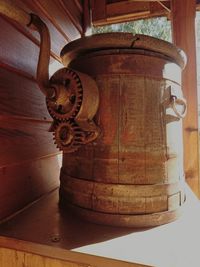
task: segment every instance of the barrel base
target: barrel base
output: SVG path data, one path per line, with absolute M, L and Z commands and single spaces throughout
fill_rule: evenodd
M 99 212 L 91 210 L 76 206 L 70 203 L 62 197 L 60 197 L 60 207 L 65 209 L 65 211 L 68 210 L 80 218 L 87 221 L 94 223 L 103 225 L 107 225 L 119 227 L 142 228 L 154 227 L 169 223 L 174 221 L 178 219 L 182 215 L 184 207 L 184 205 L 179 207 L 178 209 L 169 211 L 162 212 L 142 215 L 120 214 L 114 214 Z

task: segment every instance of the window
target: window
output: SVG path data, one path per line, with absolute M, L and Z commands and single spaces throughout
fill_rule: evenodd
M 170 21 L 168 21 L 166 17 L 161 17 L 157 18 L 145 19 L 134 21 L 121 23 L 95 27 L 92 28 L 92 34 L 104 33 L 109 32 L 129 32 L 135 34 L 143 34 L 151 36 L 171 42 L 172 38 L 171 29 L 171 25 Z

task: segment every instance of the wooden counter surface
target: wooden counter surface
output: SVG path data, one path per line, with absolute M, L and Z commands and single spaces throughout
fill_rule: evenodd
M 77 260 L 87 266 L 140 266 L 137 263 L 160 267 L 195 267 L 200 266 L 199 249 L 198 243 L 200 239 L 200 207 L 199 202 L 188 188 L 188 197 L 183 216 L 175 222 L 151 229 L 134 229 L 111 227 L 93 224 L 81 220 L 66 211 L 64 214 L 58 208 L 58 190 L 54 191 L 33 204 L 12 218 L 0 225 L 0 249 L 5 248 L 14 249 L 53 258 L 59 258 L 62 260 L 66 260 L 63 255 L 69 260 Z M 44 265 L 45 267 L 50 266 L 66 266 L 64 265 Z M 3 254 L 0 253 L 0 262 Z

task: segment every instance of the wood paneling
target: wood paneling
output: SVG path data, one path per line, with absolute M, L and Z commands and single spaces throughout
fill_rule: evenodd
M 57 1 L 51 0 L 48 1 L 44 0 L 39 1 L 35 0 L 29 0 L 29 2 L 33 4 L 42 11 L 43 15 L 47 17 L 56 28 L 59 32 L 61 32 L 64 37 L 69 41 L 77 38 L 80 37 L 80 34 L 70 19 L 66 14 L 62 6 L 58 5 Z
M 30 159 L 30 161 L 20 162 L 18 164 L 6 166 L 0 168 L 0 218 L 4 218 L 24 207 L 26 205 L 47 192 L 52 190 L 58 186 L 59 167 L 57 155 L 53 156 L 36 160 Z
M 183 72 L 183 89 L 184 95 L 187 101 L 188 109 L 186 119 L 185 117 L 183 125 L 184 127 L 184 152 L 185 172 L 187 181 L 195 193 L 199 196 L 199 183 L 198 170 L 199 166 L 198 145 L 198 116 L 197 93 L 196 56 L 195 37 L 195 14 L 196 0 L 172 0 L 172 13 L 173 37 L 174 43 L 185 51 L 188 58 L 187 64 L 185 69 Z
M 5 68 L 5 66 L 0 69 L 0 108 L 1 112 L 0 117 L 0 121 L 2 116 L 20 116 L 37 119 L 45 121 L 47 120 L 51 120 L 50 116 L 46 108 L 45 99 L 37 84 L 34 80 L 29 79 L 22 74 L 20 75 L 16 73 Z
M 6 166 L 10 164 L 15 163 L 22 161 L 44 157 L 46 155 L 51 155 L 59 152 L 58 151 L 53 142 L 52 133 L 49 133 L 48 130 L 50 126 L 50 123 L 37 122 L 22 120 L 11 120 L 7 119 L 1 122 L 0 129 L 0 143 L 1 151 L 0 158 L 1 166 Z
M 43 21 L 44 21 L 48 28 L 50 33 L 51 43 L 51 49 L 54 54 L 59 58 L 60 51 L 64 45 L 68 42 L 68 37 L 66 40 L 66 38 L 63 34 L 59 32 L 52 22 L 45 16 L 43 11 L 37 6 L 35 5 L 33 1 L 26 1 L 26 10 L 30 10 L 31 12 L 36 14 L 40 17 L 41 17 Z M 36 37 L 38 37 L 37 38 L 39 42 L 39 36 L 37 32 L 34 32 L 28 29 L 30 33 Z
M 159 16 L 165 16 L 169 15 L 170 7 L 170 2 L 168 1 L 158 3 L 155 1 L 141 1 L 143 0 L 130 1 L 126 0 L 122 1 L 100 1 L 92 0 L 92 21 L 95 26 L 99 26 L 114 23 L 118 23 L 127 21 L 147 18 Z
M 19 267 L 23 266 L 36 267 L 95 267 L 148 267 L 150 265 L 145 265 L 117 260 L 96 256 L 84 254 L 85 253 L 74 252 L 63 249 L 42 245 L 36 244 L 29 242 L 22 241 L 4 237 L 0 237 L 0 266 L 7 267 Z
M 92 10 L 93 8 L 92 13 L 93 21 L 99 20 L 106 19 L 106 0 L 101 1 L 95 0 L 90 1 L 92 2 Z
M 0 26 L 1 24 L 0 31 L 1 44 L 0 53 L 0 61 L 20 70 L 23 70 L 30 75 L 35 76 L 39 51 L 39 47 L 37 46 L 30 40 L 20 33 L 7 22 L 1 18 L 0 19 Z
M 135 3 L 128 1 L 124 2 L 121 2 L 107 5 L 107 14 L 109 17 L 123 15 L 128 14 L 134 12 L 142 12 L 149 11 L 149 3 L 147 2 L 145 3 L 144 1 L 142 4 L 139 2 L 135 2 Z
M 40 39 L 38 33 L 31 30 L 20 25 L 8 18 L 0 16 L 0 38 L 1 42 L 0 51 L 0 128 L 0 192 L 0 220 L 22 208 L 33 200 L 58 186 L 59 178 L 59 167 L 57 156 L 60 153 L 54 144 L 52 133 L 48 132 L 52 120 L 47 111 L 45 98 L 39 89 L 35 79 L 39 52 Z M 27 11 L 39 15 L 49 28 L 51 40 L 51 62 L 58 66 L 60 61 L 59 52 L 65 44 L 71 40 L 80 37 L 82 30 L 82 7 L 79 1 L 69 1 L 64 1 L 44 0 L 40 1 L 30 0 L 25 1 L 19 0 L 15 0 L 16 5 Z
M 66 14 L 72 22 L 76 28 L 79 32 L 81 35 L 82 31 L 82 11 L 79 10 L 76 5 L 74 1 L 75 0 L 59 0 L 59 2 L 61 6 L 65 12 Z
M 0 249 L 0 262 L 2 266 L 9 267 L 13 266 L 18 267 L 24 266 L 35 267 L 47 267 L 45 266 L 52 267 L 85 267 L 85 265 L 81 264 L 82 263 L 78 264 L 75 263 L 62 261 L 63 260 L 54 259 L 38 255 L 10 249 L 9 249 L 4 248 Z

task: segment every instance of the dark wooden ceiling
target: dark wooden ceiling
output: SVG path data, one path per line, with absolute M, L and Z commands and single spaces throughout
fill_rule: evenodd
M 169 0 L 130 0 L 100 0 L 102 1 L 95 0 L 91 0 L 92 17 L 92 21 L 95 26 L 98 26 L 108 24 L 128 21 L 162 16 L 167 16 L 169 20 L 171 15 L 170 13 L 171 9 Z M 196 0 L 197 6 L 197 10 L 200 10 L 200 0 Z

